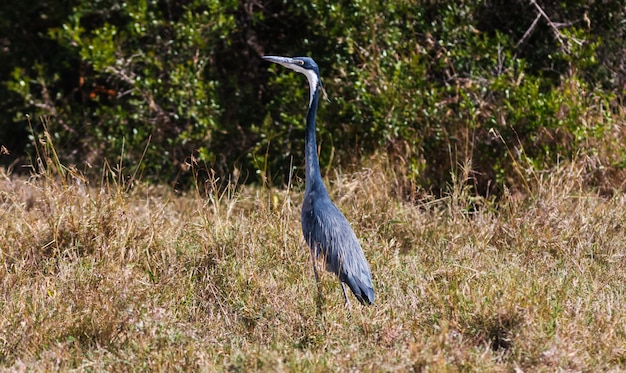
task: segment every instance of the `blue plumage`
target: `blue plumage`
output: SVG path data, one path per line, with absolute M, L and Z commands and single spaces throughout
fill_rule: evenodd
M 272 56 L 265 56 L 264 59 L 282 65 L 306 76 L 310 86 L 310 99 L 306 117 L 305 148 L 305 169 L 306 187 L 301 216 L 304 237 L 311 250 L 312 259 L 321 258 L 325 261 L 327 271 L 332 272 L 339 277 L 346 302 L 350 304 L 342 283 L 346 283 L 361 304 L 373 304 L 375 298 L 369 265 L 356 236 L 346 218 L 330 199 L 321 177 L 316 141 L 316 115 L 319 98 L 319 88 L 321 84 L 318 66 L 310 57 L 297 57 L 293 58 Z M 315 263 L 312 264 L 317 281 L 318 276 Z

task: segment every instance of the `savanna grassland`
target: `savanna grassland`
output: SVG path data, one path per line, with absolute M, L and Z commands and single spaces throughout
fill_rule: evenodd
M 354 1 L 309 0 L 169 1 L 0 1 L 0 371 L 126 371 L 447 372 L 626 372 L 626 0 Z M 308 88 L 305 77 L 264 61 L 263 55 L 310 56 L 316 60 L 328 99 L 319 102 L 317 137 L 322 173 L 331 196 L 353 227 L 372 268 L 376 305 L 363 308 L 350 293 L 352 308 L 346 308 L 338 279 L 325 272 L 317 285 L 300 226 Z
M 332 274 L 323 274 L 318 293 L 300 228 L 299 210 L 303 181 L 296 178 L 286 189 L 239 185 L 236 180 L 212 180 L 187 193 L 103 176 L 103 182 L 88 182 L 76 171 L 50 161 L 45 172 L 34 173 L 29 179 L 0 174 L 0 368 L 12 371 L 347 371 L 618 371 L 626 369 L 626 215 L 626 194 L 618 189 L 601 193 L 585 183 L 592 159 L 584 157 L 544 172 L 529 170 L 527 189 L 506 193 L 497 201 L 469 193 L 470 174 L 462 171 L 446 195 L 436 198 L 424 191 L 409 199 L 399 191 L 399 178 L 382 156 L 353 172 L 330 172 L 327 178 L 331 196 L 353 225 L 371 265 L 377 299 L 374 307 L 362 307 L 352 298 L 352 308 L 346 309 L 340 287 Z

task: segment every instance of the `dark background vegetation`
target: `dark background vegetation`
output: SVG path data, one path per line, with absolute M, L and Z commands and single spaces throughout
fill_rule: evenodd
M 365 159 L 384 156 L 403 177 L 405 194 L 421 188 L 441 193 L 460 168 L 465 168 L 477 193 L 494 195 L 525 184 L 520 162 L 545 170 L 563 161 L 587 156 L 589 184 L 603 188 L 618 187 L 626 161 L 626 149 L 622 146 L 624 118 L 623 100 L 626 83 L 626 2 L 581 0 L 553 1 L 370 1 L 140 1 L 125 3 L 109 0 L 23 1 L 0 4 L 0 144 L 5 147 L 0 161 L 14 173 L 29 172 L 44 130 L 40 117 L 48 117 L 47 128 L 63 163 L 94 177 L 102 177 L 102 164 L 123 165 L 111 168 L 122 178 L 138 171 L 144 179 L 186 188 L 197 170 L 212 170 L 223 177 L 236 171 L 248 182 L 285 183 L 291 168 L 301 168 L 307 88 L 305 79 L 262 61 L 262 54 L 313 56 L 318 62 L 330 101 L 321 104 L 318 122 L 322 165 L 358 167 Z

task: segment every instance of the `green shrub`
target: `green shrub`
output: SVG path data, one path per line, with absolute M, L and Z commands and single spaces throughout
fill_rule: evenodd
M 618 108 L 626 80 L 622 65 L 625 43 L 623 22 L 626 11 L 622 0 L 601 5 L 584 1 L 550 2 L 538 5 L 524 1 L 479 3 L 390 1 L 385 3 L 369 0 L 339 3 L 327 1 L 250 3 L 209 1 L 115 3 L 78 0 L 64 7 L 43 3 L 36 14 L 45 15 L 48 24 L 30 31 L 22 22 L 38 17 L 23 4 L 3 5 L 1 30 L 17 43 L 36 42 L 44 46 L 36 53 L 26 45 L 10 44 L 0 97 L 9 115 L 1 120 L 18 126 L 2 126 L 0 143 L 9 145 L 19 157 L 26 135 L 23 113 L 51 116 L 49 128 L 63 158 L 85 170 L 107 162 L 122 165 L 121 174 L 140 165 L 143 177 L 184 185 L 194 169 L 210 168 L 222 176 L 239 169 L 248 182 L 261 181 L 280 184 L 301 167 L 307 90 L 304 78 L 269 65 L 259 58 L 262 54 L 309 55 L 317 60 L 331 101 L 320 104 L 318 131 L 322 166 L 359 164 L 359 158 L 388 152 L 411 190 L 416 186 L 443 192 L 459 167 L 471 169 L 472 187 L 481 194 L 500 193 L 504 188 L 524 185 L 520 164 L 543 170 L 581 153 L 610 155 L 600 148 L 615 141 L 611 128 L 622 118 Z M 624 150 L 610 145 L 618 153 L 602 161 L 619 168 Z M 17 38 L 16 22 L 28 37 Z M 199 161 L 203 166 L 190 168 L 190 164 Z M 23 140 L 7 142 L 12 135 Z

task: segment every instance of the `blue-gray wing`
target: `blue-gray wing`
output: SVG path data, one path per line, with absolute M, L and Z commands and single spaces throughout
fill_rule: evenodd
M 358 300 L 363 303 L 373 304 L 375 298 L 369 265 L 365 257 L 362 249 L 354 232 L 345 217 L 329 199 L 325 198 L 317 201 L 308 200 L 303 204 L 302 217 L 302 226 L 305 239 L 313 252 L 319 257 L 325 258 L 327 270 L 336 274 L 340 280 L 348 285 Z

